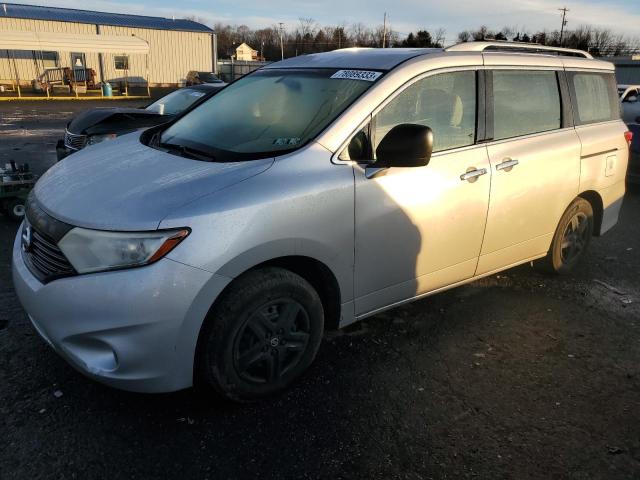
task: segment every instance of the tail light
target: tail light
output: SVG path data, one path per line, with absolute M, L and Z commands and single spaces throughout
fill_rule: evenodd
M 626 131 L 624 134 L 625 139 L 629 147 L 630 146 L 631 146 L 634 134 L 630 131 Z

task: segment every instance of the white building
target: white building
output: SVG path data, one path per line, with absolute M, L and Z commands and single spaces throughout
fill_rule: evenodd
M 252 48 L 246 43 L 243 43 L 236 48 L 235 60 L 242 61 L 258 61 L 258 51 Z
M 208 26 L 189 20 L 130 15 L 7 3 L 0 3 L 0 34 L 35 32 L 42 38 L 46 38 L 47 50 L 12 50 L 0 49 L 0 83 L 19 77 L 21 85 L 29 85 L 47 69 L 67 67 L 83 67 L 96 70 L 96 82 L 104 81 L 117 82 L 126 77 L 131 84 L 139 80 L 152 86 L 171 86 L 183 84 L 189 71 L 216 71 L 217 64 L 214 32 Z M 125 45 L 132 35 L 148 43 L 148 54 L 132 54 L 126 51 L 115 53 L 119 37 Z M 87 48 L 83 51 L 67 51 L 74 38 L 77 45 L 84 43 L 88 45 L 103 41 L 105 45 L 110 42 L 108 53 L 98 53 L 95 48 Z M 60 47 L 56 46 L 56 38 L 60 38 Z

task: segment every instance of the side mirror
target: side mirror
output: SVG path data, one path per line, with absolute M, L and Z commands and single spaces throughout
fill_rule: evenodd
M 400 124 L 391 129 L 381 141 L 376 150 L 376 154 L 377 160 L 374 165 L 376 167 L 415 167 L 426 166 L 429 162 L 433 149 L 433 131 L 428 127 L 415 124 Z

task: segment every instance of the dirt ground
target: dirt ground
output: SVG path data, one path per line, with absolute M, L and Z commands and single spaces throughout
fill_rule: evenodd
M 17 225 L 0 216 L 0 479 L 170 478 L 229 479 L 259 478 L 404 479 L 640 479 L 640 191 L 627 193 L 619 225 L 605 237 L 594 239 L 588 256 L 571 277 L 547 277 L 523 266 L 370 318 L 357 328 L 327 335 L 316 361 L 306 376 L 283 396 L 254 405 L 238 406 L 203 397 L 190 390 L 168 395 L 144 395 L 121 392 L 94 383 L 73 370 L 40 339 L 27 320 L 11 287 L 10 252 Z M 0 161 L 28 160 L 36 171 L 44 171 L 55 160 L 55 143 L 68 117 L 87 104 L 0 105 Z

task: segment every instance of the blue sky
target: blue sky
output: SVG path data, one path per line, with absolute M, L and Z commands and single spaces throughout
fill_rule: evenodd
M 291 27 L 297 25 L 299 17 L 312 18 L 322 25 L 345 23 L 349 25 L 360 22 L 370 25 L 382 24 L 383 13 L 387 11 L 393 30 L 403 33 L 425 28 L 432 30 L 443 27 L 447 32 L 447 39 L 452 41 L 459 31 L 485 24 L 491 28 L 514 27 L 522 30 L 555 29 L 560 27 L 560 7 L 565 6 L 571 10 L 568 15 L 569 28 L 584 24 L 590 24 L 608 28 L 633 37 L 640 36 L 640 0 L 523 0 L 351 0 L 299 0 L 295 1 L 221 0 L 46 0 L 41 1 L 25 0 L 25 3 L 37 3 L 46 5 L 168 17 L 194 15 L 202 18 L 211 24 L 217 21 L 234 24 L 245 24 L 251 27 L 266 27 L 278 22 L 283 22 Z

